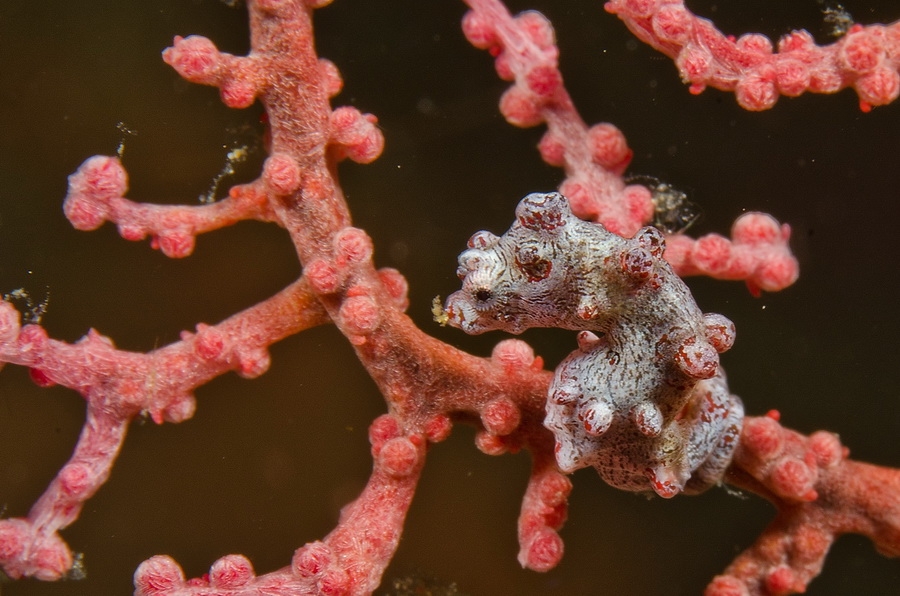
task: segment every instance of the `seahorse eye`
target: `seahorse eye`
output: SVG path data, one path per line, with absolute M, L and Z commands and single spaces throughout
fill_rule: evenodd
M 493 293 L 488 289 L 483 289 L 483 288 L 475 291 L 474 295 L 476 299 L 480 302 L 487 302 L 493 297 Z

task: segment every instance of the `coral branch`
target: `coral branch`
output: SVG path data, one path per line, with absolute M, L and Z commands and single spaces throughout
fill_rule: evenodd
M 747 34 L 735 39 L 719 32 L 711 21 L 696 16 L 685 7 L 683 0 L 609 0 L 605 6 L 607 11 L 617 15 L 638 38 L 674 60 L 683 80 L 690 84 L 691 93 L 700 93 L 708 86 L 734 93 L 739 104 L 747 110 L 764 110 L 773 107 L 780 95 L 795 97 L 805 92 L 832 93 L 851 86 L 858 92 L 862 111 L 893 102 L 900 92 L 900 23 L 889 25 L 852 26 L 846 36 L 829 46 L 818 46 L 807 31 L 796 31 L 782 38 L 775 52 L 769 38 L 758 34 Z
M 259 182 L 266 191 L 268 202 L 278 222 L 289 231 L 303 263 L 329 245 L 331 236 L 351 221 L 343 195 L 333 175 L 333 167 L 345 156 L 362 163 L 373 161 L 382 151 L 383 137 L 375 125 L 377 119 L 348 107 L 331 110 L 328 99 L 342 89 L 340 75 L 333 63 L 318 58 L 314 48 L 311 17 L 312 10 L 329 2 L 259 0 L 248 2 L 251 25 L 251 53 L 245 58 L 219 52 L 211 41 L 200 36 L 176 37 L 173 46 L 163 52 L 163 59 L 187 80 L 219 87 L 224 103 L 232 107 L 247 107 L 257 98 L 265 107 L 271 134 L 269 156 Z
M 477 47 L 489 50 L 496 59 L 496 69 L 502 79 L 515 82 L 501 100 L 500 110 L 511 124 L 528 128 L 546 121 L 548 128 L 539 146 L 542 157 L 548 164 L 565 168 L 567 178 L 560 186 L 560 191 L 569 198 L 574 212 L 580 217 L 601 222 L 608 230 L 629 237 L 652 218 L 653 208 L 649 190 L 641 185 L 626 185 L 621 176 L 634 155 L 621 132 L 613 124 L 603 123 L 588 128 L 576 110 L 564 86 L 557 65 L 558 52 L 552 27 L 544 16 L 536 12 L 526 12 L 514 18 L 498 0 L 466 0 L 472 9 L 464 18 L 463 29 L 470 42 Z
M 572 489 L 571 481 L 564 475 L 559 472 L 552 458 L 543 455 L 535 457 L 518 524 L 520 549 L 518 560 L 523 567 L 539 571 L 546 571 L 556 566 L 563 556 L 563 542 L 557 532 L 561 527 L 566 518 L 568 496 Z
M 86 422 L 74 453 L 26 517 L 0 520 L 0 564 L 11 577 L 34 576 L 40 579 L 58 579 L 67 573 L 74 563 L 73 555 L 57 532 L 74 522 L 86 500 L 107 480 L 131 420 L 143 411 L 157 423 L 184 421 L 192 416 L 197 405 L 191 391 L 230 369 L 246 377 L 257 377 L 269 368 L 268 346 L 280 339 L 328 320 L 303 278 L 271 298 L 214 326 L 198 324 L 196 333 L 182 333 L 182 340 L 147 354 L 116 350 L 111 340 L 92 330 L 75 345 L 49 339 L 44 329 L 34 324 L 20 327 L 18 311 L 8 302 L 0 300 L 0 361 L 30 367 L 33 380 L 44 386 L 58 384 L 77 390 L 88 402 Z
M 403 523 L 424 463 L 426 440 L 422 435 L 402 435 L 398 421 L 386 414 L 375 421 L 369 430 L 375 467 L 366 487 L 358 499 L 344 508 L 338 525 L 325 539 L 307 544 L 296 551 L 289 567 L 257 577 L 247 559 L 238 555 L 229 555 L 215 562 L 205 577 L 186 581 L 180 567 L 170 556 L 157 556 L 145 561 L 135 572 L 136 596 L 255 596 L 261 594 L 290 594 L 298 596 L 308 595 L 337 594 L 352 596 L 370 595 L 380 582 L 381 576 L 398 543 Z
M 364 595 L 374 592 L 397 547 L 429 448 L 447 438 L 456 422 L 474 425 L 476 448 L 491 456 L 528 450 L 533 461 L 518 520 L 519 564 L 543 573 L 560 563 L 572 471 L 590 465 L 613 487 L 665 498 L 699 493 L 725 481 L 768 498 L 779 509 L 775 520 L 759 539 L 707 588 L 708 596 L 783 594 L 802 591 L 818 573 L 834 537 L 849 532 L 865 534 L 888 556 L 900 556 L 900 472 L 851 461 L 836 436 L 822 431 L 806 437 L 780 426 L 777 415 L 745 419 L 742 401 L 730 392 L 719 357 L 735 343 L 735 327 L 726 316 L 702 312 L 680 276 L 699 274 L 745 280 L 753 293 L 783 289 L 797 279 L 797 262 L 788 249 L 790 228 L 761 213 L 747 213 L 735 222 L 731 240 L 713 234 L 694 240 L 645 225 L 670 207 L 656 204 L 666 185 L 627 184 L 623 176 L 633 154 L 620 130 L 608 123 L 586 126 L 562 82 L 553 30 L 545 17 L 530 11 L 513 18 L 499 0 L 470 0 L 462 28 L 471 43 L 492 53 L 499 76 L 512 83 L 500 102 L 502 114 L 515 126 L 548 125 L 538 149 L 545 161 L 566 171 L 559 193 L 531 193 L 519 203 L 514 224 L 500 237 L 484 230 L 473 235 L 458 262 L 462 288 L 436 307 L 436 319 L 470 333 L 552 327 L 577 331 L 576 348 L 551 373 L 526 342 L 505 338 L 483 359 L 426 335 L 405 312 L 409 304 L 407 281 L 397 269 L 375 267 L 373 238 L 351 223 L 350 209 L 337 178 L 337 165 L 346 158 L 365 164 L 379 157 L 384 143 L 375 116 L 329 103 L 343 86 L 336 66 L 315 53 L 311 12 L 330 0 L 248 0 L 252 48 L 246 57 L 222 52 L 205 36 L 176 37 L 162 59 L 187 81 L 217 87 L 226 106 L 242 109 L 260 100 L 268 121 L 267 158 L 256 181 L 234 187 L 219 203 L 190 207 L 138 204 L 126 199 L 127 173 L 117 157 L 94 156 L 70 176 L 64 211 L 76 229 L 92 230 L 111 220 L 126 240 L 146 239 L 170 257 L 188 257 L 198 234 L 249 219 L 277 223 L 288 232 L 303 270 L 301 279 L 264 301 L 215 325 L 199 324 L 172 344 L 145 354 L 122 351 L 94 329 L 74 345 L 52 339 L 40 324 L 23 325 L 11 302 L 0 299 L 0 361 L 27 367 L 39 386 L 59 384 L 79 392 L 87 402 L 86 422 L 73 454 L 26 516 L 0 520 L 0 564 L 9 576 L 54 580 L 80 573 L 79 560 L 60 536 L 108 477 L 132 419 L 144 414 L 157 423 L 186 421 L 196 410 L 195 389 L 229 370 L 253 379 L 270 368 L 269 346 L 284 338 L 328 321 L 345 337 L 382 395 L 387 410 L 368 427 L 373 465 L 367 484 L 327 536 L 299 547 L 285 567 L 259 576 L 244 555 L 221 556 L 202 577 L 188 579 L 176 559 L 162 555 L 147 559 L 133 575 L 138 596 Z M 821 49 L 803 32 L 783 38 L 777 54 L 761 35 L 729 40 L 677 0 L 610 0 L 606 10 L 617 13 L 639 37 L 674 58 L 695 92 L 708 85 L 735 91 L 739 102 L 752 110 L 770 107 L 778 96 L 855 86 L 865 108 L 890 102 L 898 95 L 899 26 L 853 27 L 839 43 Z
M 548 164 L 565 168 L 567 177 L 558 187 L 577 217 L 601 223 L 611 232 L 628 237 L 668 208 L 656 204 L 656 192 L 641 184 L 627 184 L 622 176 L 633 156 L 624 136 L 613 124 L 603 123 L 588 128 L 582 120 L 564 86 L 557 65 L 558 51 L 551 26 L 540 13 L 527 12 L 513 18 L 497 0 L 468 0 L 472 9 L 463 19 L 463 29 L 470 42 L 477 47 L 487 49 L 496 57 L 496 68 L 500 77 L 515 82 L 501 99 L 500 109 L 509 122 L 517 126 L 533 126 L 545 122 L 548 128 L 539 145 L 541 156 Z M 789 226 L 781 226 L 766 214 L 747 214 L 733 224 L 734 245 L 719 235 L 711 235 L 695 243 L 681 234 L 673 234 L 666 257 L 680 275 L 706 274 L 719 279 L 745 280 L 753 295 L 759 295 L 760 290 L 778 291 L 792 284 L 798 276 L 798 265 L 788 246 Z
M 799 276 L 799 266 L 789 247 L 790 227 L 786 224 L 780 224 L 772 217 L 764 213 L 753 212 L 743 214 L 733 223 L 731 241 L 718 234 L 710 234 L 695 240 L 680 234 L 668 236 L 665 257 L 679 275 L 684 276 L 703 274 L 717 279 L 736 280 L 745 280 L 752 294 L 758 296 L 761 291 L 779 291 L 793 284 Z
M 27 518 L 19 518 L 0 520 L 0 564 L 9 576 L 16 579 L 29 575 L 44 580 L 58 580 L 72 570 L 74 560 L 73 553 L 57 532 L 76 520 L 85 501 L 90 498 L 107 479 L 114 461 L 124 440 L 129 419 L 122 417 L 105 403 L 98 400 L 89 404 L 86 422 L 73 454 L 32 509 Z
M 117 157 L 94 156 L 83 163 L 76 172 L 69 177 L 69 191 L 64 202 L 64 213 L 76 229 L 87 231 L 98 229 L 106 220 L 115 223 L 122 238 L 134 241 L 151 236 L 151 245 L 170 257 L 177 258 L 189 256 L 193 251 L 196 235 L 231 225 L 246 219 L 275 222 L 275 217 L 267 202 L 265 193 L 260 183 L 236 186 L 230 190 L 229 197 L 213 204 L 193 206 L 174 206 L 135 203 L 124 198 L 127 187 L 127 174 Z
M 858 462 L 847 459 L 848 451 L 834 434 L 820 431 L 807 437 L 780 426 L 778 412 L 770 412 L 768 416 L 747 419 L 728 479 L 729 483 L 756 492 L 773 502 L 779 510 L 776 518 L 753 545 L 741 554 L 706 590 L 706 596 L 759 595 L 778 595 L 804 592 L 809 581 L 818 575 L 831 544 L 840 534 L 855 533 L 869 536 L 883 555 L 894 557 L 900 556 L 900 503 L 897 498 L 900 487 L 900 471 Z

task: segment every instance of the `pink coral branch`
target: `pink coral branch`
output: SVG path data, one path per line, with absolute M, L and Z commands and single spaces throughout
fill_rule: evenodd
M 372 424 L 369 433 L 375 463 L 372 475 L 360 497 L 343 509 L 337 526 L 325 539 L 307 544 L 295 552 L 290 566 L 257 577 L 250 562 L 243 556 L 229 555 L 214 562 L 207 576 L 186 581 L 180 567 L 170 556 L 156 556 L 144 562 L 135 573 L 136 596 L 256 596 L 262 594 L 320 595 L 325 594 L 356 596 L 370 595 L 380 582 L 381 576 L 399 541 L 404 520 L 424 464 L 426 438 L 420 435 L 404 435 L 396 418 L 385 414 Z
M 523 567 L 539 571 L 546 571 L 556 566 L 563 556 L 563 543 L 557 532 L 566 520 L 568 496 L 572 489 L 572 484 L 566 475 L 559 472 L 553 458 L 543 454 L 535 457 L 532 472 L 523 502 L 518 524 L 520 549 L 518 560 Z
M 588 128 L 576 110 L 564 86 L 557 65 L 558 52 L 552 27 L 544 16 L 536 12 L 526 12 L 514 18 L 498 0 L 466 0 L 472 10 L 464 17 L 463 30 L 473 46 L 489 50 L 496 59 L 495 64 L 499 77 L 515 83 L 501 98 L 500 110 L 511 124 L 527 128 L 546 122 L 548 129 L 539 146 L 542 158 L 550 165 L 564 167 L 567 177 L 560 186 L 560 191 L 569 198 L 573 210 L 579 217 L 598 221 L 615 233 L 631 236 L 652 218 L 653 208 L 649 190 L 641 185 L 627 185 L 621 177 L 633 154 L 620 130 L 610 123 L 601 123 Z
M 900 504 L 896 498 L 900 488 L 900 471 L 847 459 L 848 449 L 842 446 L 836 435 L 822 431 L 807 437 L 779 425 L 777 412 L 770 412 L 766 417 L 747 418 L 728 482 L 755 492 L 771 501 L 779 509 L 776 518 L 753 545 L 736 558 L 723 574 L 715 578 L 706 591 L 706 596 L 758 596 L 803 593 L 809 582 L 819 574 L 831 544 L 840 534 L 855 533 L 868 536 L 882 554 L 893 557 L 900 556 Z
M 758 296 L 761 291 L 779 291 L 793 284 L 799 276 L 799 264 L 789 248 L 790 228 L 787 224 L 780 224 L 772 217 L 764 213 L 750 212 L 739 217 L 732 226 L 732 240 L 717 234 L 709 234 L 695 240 L 681 234 L 670 235 L 667 239 L 665 257 L 679 275 L 686 276 L 703 274 L 717 279 L 734 280 L 745 280 L 752 294 Z
M 0 300 L 0 360 L 29 367 L 34 380 L 44 386 L 59 384 L 79 391 L 88 402 L 86 423 L 73 454 L 26 517 L 0 520 L 0 564 L 11 577 L 34 576 L 40 579 L 59 579 L 73 566 L 74 556 L 57 532 L 76 520 L 84 502 L 106 481 L 123 442 L 129 422 L 143 411 L 156 422 L 180 422 L 192 416 L 196 406 L 192 390 L 231 369 L 248 378 L 260 375 L 269 367 L 268 346 L 283 338 L 328 320 L 303 278 L 271 298 L 214 326 L 199 324 L 195 333 L 184 332 L 180 341 L 146 354 L 116 350 L 111 340 L 92 330 L 76 345 L 50 339 L 44 329 L 36 325 L 19 326 L 19 314 L 10 303 Z
M 731 347 L 735 328 L 723 315 L 703 314 L 680 279 L 663 260 L 664 240 L 658 230 L 640 227 L 654 215 L 650 190 L 622 179 L 632 154 L 621 132 L 609 123 L 586 127 L 562 83 L 552 28 L 537 12 L 513 18 L 497 0 L 472 0 L 463 27 L 472 44 L 492 51 L 500 77 L 514 82 L 501 101 L 501 110 L 512 124 L 549 126 L 539 148 L 546 162 L 565 168 L 564 196 L 535 193 L 522 202 L 515 226 L 502 239 L 480 231 L 459 260 L 463 287 L 437 316 L 468 331 L 550 326 L 581 330 L 577 348 L 552 375 L 525 342 L 500 341 L 490 358 L 475 357 L 424 334 L 407 315 L 407 281 L 394 269 L 375 269 L 371 237 L 351 224 L 350 211 L 336 177 L 336 164 L 346 157 L 365 164 L 380 155 L 383 141 L 374 117 L 328 103 L 342 86 L 335 65 L 316 56 L 310 15 L 328 0 L 248 0 L 252 49 L 246 57 L 221 52 L 203 36 L 177 37 L 162 58 L 189 81 L 218 87 L 226 106 L 241 108 L 261 100 L 270 124 L 269 156 L 257 181 L 233 188 L 226 199 L 214 205 L 191 207 L 140 205 L 125 199 L 126 172 L 116 158 L 92 157 L 71 177 L 65 212 L 77 229 L 94 229 L 109 219 L 128 240 L 148 236 L 170 257 L 190 254 L 196 234 L 248 218 L 276 222 L 289 232 L 304 270 L 301 279 L 273 297 L 214 326 L 200 324 L 171 345 L 146 354 L 123 352 L 94 330 L 74 345 L 52 340 L 39 325 L 21 326 L 12 305 L 0 301 L 0 360 L 26 366 L 40 385 L 61 384 L 79 391 L 88 401 L 87 422 L 74 454 L 27 517 L 0 521 L 0 562 L 12 577 L 61 578 L 76 560 L 58 534 L 105 481 L 133 416 L 146 412 L 156 423 L 183 421 L 194 413 L 193 389 L 229 370 L 253 378 L 269 368 L 268 347 L 278 340 L 329 320 L 348 340 L 383 395 L 388 410 L 368 429 L 374 468 L 364 491 L 344 509 L 333 532 L 296 550 L 289 566 L 258 577 L 246 556 L 228 555 L 214 562 L 206 575 L 188 580 L 174 558 L 156 555 L 139 566 L 134 579 L 138 595 L 367 594 L 374 590 L 396 549 L 429 446 L 445 439 L 457 421 L 476 425 L 476 447 L 491 456 L 528 449 L 534 459 L 518 522 L 519 563 L 538 572 L 552 569 L 563 555 L 562 529 L 572 484 L 563 472 L 591 464 L 613 486 L 665 496 L 699 492 L 726 478 L 775 502 L 781 512 L 762 539 L 711 585 L 709 594 L 777 594 L 801 590 L 817 572 L 835 534 L 854 531 L 871 536 L 885 554 L 900 554 L 895 500 L 900 473 L 849 461 L 835 436 L 823 432 L 806 438 L 780 427 L 773 416 L 748 420 L 740 435 L 744 407 L 727 389 L 717 356 Z M 667 256 L 682 275 L 702 273 L 746 281 L 754 291 L 780 289 L 796 279 L 796 263 L 788 249 L 789 227 L 752 213 L 736 222 L 732 241 L 713 235 L 694 242 L 674 235 Z M 763 52 L 755 36 L 740 47 L 694 17 L 691 31 L 731 67 Z M 648 0 L 613 0 L 607 7 L 628 6 L 641 26 L 661 4 Z M 853 82 L 862 93 L 874 93 L 864 80 L 890 87 L 881 61 Z M 767 94 L 752 78 L 732 83 L 740 101 Z M 865 36 L 841 46 L 845 56 L 864 61 Z M 889 38 L 888 29 L 853 30 L 848 39 L 866 30 L 877 40 Z M 570 201 L 578 215 L 599 220 L 608 230 L 572 216 Z M 777 80 L 783 94 L 798 91 Z
M 187 80 L 219 87 L 224 102 L 231 107 L 247 107 L 257 99 L 264 105 L 270 129 L 270 157 L 266 160 L 260 182 L 278 222 L 289 231 L 302 261 L 328 248 L 332 235 L 350 223 L 350 216 L 342 192 L 333 175 L 337 161 L 346 157 L 362 163 L 372 162 L 382 151 L 383 137 L 375 125 L 377 119 L 348 107 L 332 110 L 328 100 L 342 88 L 339 73 L 331 62 L 320 60 L 314 50 L 311 15 L 313 10 L 328 3 L 319 1 L 260 0 L 248 3 L 251 25 L 251 53 L 245 58 L 219 52 L 210 40 L 198 36 L 176 37 L 173 46 L 163 52 L 163 59 Z
M 548 164 L 565 168 L 567 177 L 559 186 L 576 216 L 601 223 L 610 231 L 628 237 L 652 220 L 656 208 L 653 194 L 646 186 L 626 183 L 622 175 L 631 161 L 632 153 L 623 134 L 613 124 L 603 123 L 588 128 L 580 116 L 563 84 L 557 65 L 558 53 L 551 24 L 539 13 L 527 12 L 513 18 L 502 4 L 495 0 L 468 0 L 471 10 L 464 18 L 463 29 L 470 42 L 477 47 L 487 49 L 496 57 L 495 66 L 500 77 L 514 82 L 501 99 L 500 109 L 509 122 L 517 126 L 534 126 L 544 122 L 549 127 L 539 145 L 541 156 Z M 720 279 L 745 280 L 754 296 L 762 290 L 777 291 L 789 286 L 796 280 L 800 269 L 788 246 L 789 226 L 780 226 L 771 216 L 755 214 L 738 219 L 734 225 L 735 242 L 731 243 L 719 235 L 710 235 L 696 242 L 681 234 L 671 235 L 666 257 L 681 275 L 705 274 Z
M 115 222 L 122 237 L 134 241 L 151 236 L 151 245 L 170 257 L 177 258 L 189 256 L 193 251 L 196 235 L 231 225 L 246 219 L 275 222 L 274 214 L 267 204 L 265 193 L 257 183 L 232 187 L 226 199 L 207 205 L 190 206 L 162 205 L 136 203 L 124 198 L 127 188 L 127 173 L 118 158 L 105 156 L 94 156 L 83 163 L 76 172 L 69 177 L 69 191 L 64 202 L 64 213 L 76 229 L 88 231 L 98 228 L 106 221 Z
M 57 580 L 66 575 L 73 567 L 75 560 L 70 548 L 57 532 L 76 520 L 86 500 L 90 498 L 107 479 L 125 436 L 129 418 L 123 418 L 100 402 L 88 406 L 87 418 L 80 437 L 72 456 L 33 507 L 27 517 L 0 520 L 0 564 L 8 575 L 15 579 L 30 575 L 43 580 Z
M 863 111 L 893 102 L 900 92 L 900 23 L 889 25 L 852 26 L 846 36 L 829 46 L 818 46 L 807 31 L 796 31 L 782 38 L 776 52 L 769 38 L 759 34 L 746 34 L 736 39 L 719 32 L 713 23 L 690 12 L 681 0 L 609 0 L 605 6 L 607 11 L 617 15 L 638 38 L 674 60 L 683 80 L 690 84 L 691 93 L 700 93 L 708 86 L 734 93 L 739 104 L 747 110 L 764 110 L 772 107 L 780 95 L 795 97 L 807 91 L 818 93 L 833 93 L 852 86 L 860 96 L 860 106 Z

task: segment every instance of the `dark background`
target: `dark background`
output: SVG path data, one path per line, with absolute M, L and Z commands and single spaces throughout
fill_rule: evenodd
M 689 192 L 706 214 L 692 233 L 725 232 L 742 210 L 763 210 L 792 225 L 802 278 L 788 291 L 754 300 L 740 283 L 690 280 L 702 309 L 725 314 L 737 323 L 738 343 L 723 359 L 733 388 L 754 415 L 778 407 L 788 427 L 837 431 L 857 459 L 900 466 L 896 228 L 900 222 L 900 103 L 862 115 L 853 92 L 780 100 L 774 110 L 760 114 L 741 111 L 731 95 L 712 90 L 691 97 L 671 62 L 636 41 L 598 0 L 517 0 L 510 9 L 540 8 L 556 25 L 564 77 L 586 122 L 611 121 L 623 130 L 636 154 L 630 172 L 655 176 Z M 300 273 L 287 235 L 275 226 L 250 222 L 200 237 L 193 257 L 177 261 L 118 237 L 111 225 L 89 235 L 72 230 L 60 211 L 68 174 L 91 154 L 112 154 L 123 137 L 116 123 L 138 132 L 125 138 L 125 160 L 134 200 L 192 204 L 209 189 L 230 148 L 247 144 L 252 156 L 226 184 L 254 178 L 262 158 L 258 107 L 238 112 L 222 107 L 215 89 L 185 84 L 158 55 L 175 34 L 206 34 L 224 50 L 243 54 L 248 44 L 245 13 L 214 0 L 4 2 L 0 8 L 0 293 L 22 288 L 49 305 L 43 323 L 52 336 L 74 342 L 92 326 L 126 349 L 145 351 L 167 343 L 200 321 L 212 323 L 271 295 Z M 111 478 L 63 536 L 86 557 L 87 580 L 53 584 L 25 581 L 0 586 L 3 595 L 130 594 L 134 567 L 160 552 L 173 555 L 193 578 L 224 553 L 246 553 L 260 574 L 288 564 L 294 548 L 325 535 L 369 476 L 367 425 L 385 409 L 382 400 L 341 336 L 326 326 L 274 345 L 272 370 L 253 382 L 229 374 L 200 389 L 195 418 L 180 425 L 133 424 Z M 403 270 L 412 285 L 410 313 L 430 334 L 484 355 L 501 335 L 472 338 L 430 322 L 431 298 L 457 289 L 456 257 L 474 230 L 505 231 L 521 195 L 557 186 L 562 173 L 542 163 L 534 147 L 543 129 L 515 130 L 500 118 L 496 105 L 503 88 L 486 53 L 470 48 L 459 31 L 460 1 L 340 0 L 316 13 L 319 51 L 338 65 L 347 83 L 337 102 L 377 114 L 388 146 L 372 166 L 345 165 L 340 172 L 356 222 L 375 238 L 377 261 Z M 528 472 L 527 456 L 486 457 L 473 447 L 473 430 L 458 426 L 448 441 L 432 449 L 397 555 L 385 575 L 382 594 L 399 578 L 425 575 L 467 594 L 695 594 L 766 526 L 773 512 L 765 502 L 713 490 L 699 497 L 649 500 L 609 489 L 590 469 L 575 473 L 564 561 L 549 574 L 522 571 L 516 562 L 516 519 Z M 0 376 L 0 503 L 8 516 L 23 516 L 70 453 L 84 420 L 84 401 L 71 390 L 35 388 L 21 368 L 7 367 Z M 759 31 L 775 37 L 802 26 L 828 42 L 817 0 L 703 1 L 689 3 L 728 33 Z M 809 595 L 895 594 L 900 564 L 877 555 L 866 539 L 846 536 L 837 543 Z M 535 331 L 525 336 L 552 366 L 575 346 L 571 332 Z M 843 4 L 862 23 L 900 19 L 896 1 L 856 0 Z

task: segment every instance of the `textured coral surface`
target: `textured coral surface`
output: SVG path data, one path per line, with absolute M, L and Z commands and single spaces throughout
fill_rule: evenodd
M 639 43 L 596 1 L 524 3 L 547 14 L 558 30 L 565 80 L 587 121 L 610 120 L 624 131 L 635 154 L 630 171 L 657 176 L 690 191 L 707 215 L 695 232 L 724 232 L 742 209 L 764 209 L 791 223 L 804 277 L 787 292 L 751 301 L 742 285 L 690 280 L 702 310 L 724 313 L 738 325 L 739 341 L 724 357 L 732 388 L 755 414 L 777 407 L 785 424 L 808 433 L 819 428 L 838 432 L 856 459 L 897 466 L 896 339 L 900 326 L 890 281 L 895 274 L 898 169 L 883 160 L 900 136 L 896 105 L 862 116 L 852 93 L 784 99 L 766 114 L 745 114 L 727 94 L 712 90 L 691 97 L 670 63 Z M 89 155 L 114 152 L 121 138 L 119 120 L 138 134 L 124 137 L 133 197 L 185 203 L 207 192 L 233 145 L 258 142 L 258 110 L 235 112 L 221 106 L 216 91 L 185 84 L 159 60 L 174 34 L 204 33 L 237 54 L 247 49 L 245 13 L 211 1 L 0 4 L 0 44 L 3 56 L 19 56 L 3 70 L 0 153 L 0 291 L 26 287 L 37 302 L 51 293 L 45 324 L 54 336 L 73 341 L 93 326 L 125 348 L 147 350 L 174 340 L 199 320 L 217 321 L 270 295 L 297 277 L 296 259 L 284 235 L 270 225 L 246 224 L 201 238 L 192 259 L 177 262 L 119 238 L 111 228 L 90 234 L 73 231 L 60 212 L 66 177 Z M 384 409 L 382 399 L 334 329 L 317 329 L 274 346 L 272 370 L 254 382 L 227 376 L 198 391 L 198 413 L 185 425 L 135 425 L 111 477 L 65 536 L 86 557 L 85 583 L 3 585 L 4 594 L 130 593 L 133 568 L 151 554 L 171 552 L 194 577 L 222 554 L 243 551 L 260 571 L 282 567 L 298 544 L 324 536 L 367 479 L 371 465 L 366 428 Z M 503 89 L 483 52 L 472 50 L 459 31 L 462 4 L 340 0 L 317 14 L 319 49 L 340 67 L 348 85 L 341 100 L 377 114 L 387 137 L 386 155 L 370 167 L 345 167 L 341 174 L 357 222 L 374 236 L 378 263 L 400 268 L 411 278 L 411 315 L 432 334 L 486 356 L 498 337 L 468 338 L 454 330 L 429 327 L 431 297 L 457 289 L 453 266 L 466 238 L 476 229 L 506 230 L 520 196 L 559 184 L 559 172 L 542 164 L 534 148 L 541 133 L 512 129 L 497 116 L 496 100 Z M 690 499 L 648 501 L 610 489 L 589 470 L 575 474 L 563 562 L 545 576 L 521 570 L 515 560 L 517 503 L 529 472 L 525 457 L 488 458 L 472 448 L 472 431 L 459 426 L 451 439 L 433 450 L 385 586 L 416 571 L 454 583 L 466 594 L 696 593 L 760 532 L 772 513 L 761 499 L 739 500 L 718 490 Z M 11 367 L 0 375 L 0 498 L 10 516 L 23 514 L 69 454 L 83 422 L 84 403 L 70 390 L 35 388 L 24 370 Z M 866 540 L 853 537 L 839 541 L 810 594 L 872 593 L 889 595 L 896 588 L 897 561 L 879 558 Z M 722 3 L 691 6 L 734 34 L 761 28 L 774 37 L 800 25 L 820 34 L 817 2 L 783 14 L 781 1 L 761 3 L 743 16 Z M 552 366 L 575 348 L 571 332 L 534 332 L 525 336 Z M 860 21 L 897 19 L 894 2 L 861 2 L 846 6 Z M 253 177 L 262 155 L 251 152 L 246 177 Z

